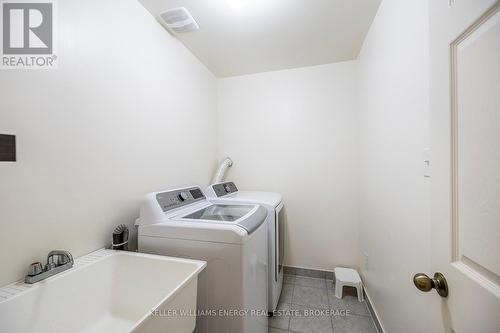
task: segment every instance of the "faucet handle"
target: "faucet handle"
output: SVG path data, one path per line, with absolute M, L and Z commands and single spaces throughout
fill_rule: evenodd
M 28 275 L 30 276 L 34 276 L 42 273 L 43 272 L 43 268 L 41 263 L 39 262 L 35 262 L 31 264 L 29 268 L 29 272 Z

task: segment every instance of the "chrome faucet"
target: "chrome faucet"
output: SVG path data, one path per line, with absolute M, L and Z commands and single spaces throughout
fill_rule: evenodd
M 40 281 L 46 278 L 54 275 L 64 271 L 72 267 L 74 262 L 71 253 L 67 251 L 54 250 L 49 252 L 46 265 L 43 268 L 40 262 L 31 263 L 28 275 L 25 278 L 25 283 L 32 284 Z

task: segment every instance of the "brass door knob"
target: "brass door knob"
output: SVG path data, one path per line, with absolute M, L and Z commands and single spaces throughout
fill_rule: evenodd
M 418 289 L 424 292 L 428 292 L 433 289 L 435 289 L 441 297 L 448 297 L 448 286 L 445 278 L 443 274 L 437 272 L 432 279 L 425 274 L 421 273 L 417 273 L 413 278 L 413 282 Z

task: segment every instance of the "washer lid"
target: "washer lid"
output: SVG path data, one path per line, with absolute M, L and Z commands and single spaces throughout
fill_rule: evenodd
M 190 219 L 218 221 L 233 222 L 239 219 L 248 214 L 251 210 L 255 208 L 254 206 L 246 205 L 231 205 L 215 204 L 198 210 L 183 217 L 183 218 Z
M 233 224 L 243 228 L 250 234 L 262 224 L 267 216 L 267 212 L 263 207 L 256 205 L 238 205 L 216 204 L 212 204 L 177 218 L 178 221 L 216 223 Z
M 177 239 L 198 241 L 213 242 L 236 244 L 243 244 L 248 240 L 250 235 L 258 229 L 261 225 L 266 223 L 267 211 L 263 206 L 253 204 L 244 206 L 250 208 L 249 212 L 240 218 L 233 221 L 229 221 L 188 218 L 191 214 L 196 213 L 201 215 L 205 208 L 213 206 L 212 204 L 204 205 L 201 203 L 196 203 L 196 208 L 190 209 L 186 207 L 175 216 L 165 217 L 153 224 L 139 225 L 138 231 L 139 237 L 150 237 L 170 239 Z M 221 213 L 232 213 L 241 215 L 242 211 L 236 212 L 229 211 L 228 209 L 221 209 L 219 217 L 224 215 Z M 210 211 L 206 210 L 207 214 Z

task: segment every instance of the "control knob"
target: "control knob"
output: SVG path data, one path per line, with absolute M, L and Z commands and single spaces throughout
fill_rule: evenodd
M 188 199 L 189 197 L 188 193 L 184 191 L 183 191 L 181 192 L 180 192 L 178 196 L 181 201 L 184 201 Z

